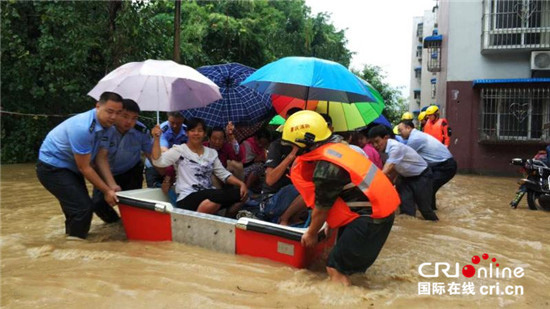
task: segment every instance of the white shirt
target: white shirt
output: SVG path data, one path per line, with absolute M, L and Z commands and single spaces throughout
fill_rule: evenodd
M 175 145 L 167 151 L 161 154 L 160 159 L 153 160 L 153 164 L 159 167 L 165 167 L 176 164 L 177 176 L 175 190 L 178 195 L 178 202 L 190 194 L 201 190 L 214 188 L 211 177 L 213 174 L 221 180 L 225 182 L 231 173 L 225 169 L 218 158 L 217 151 L 208 147 L 204 147 L 204 153 L 200 155 L 190 150 L 187 144 Z
M 388 139 L 385 151 L 389 157 L 385 163 L 393 163 L 398 174 L 404 177 L 411 177 L 420 175 L 428 166 L 425 160 L 412 148 L 393 139 Z
M 410 134 L 407 145 L 412 148 L 429 164 L 441 163 L 453 157 L 452 155 L 446 146 L 438 140 L 432 136 L 416 129 L 413 129 Z

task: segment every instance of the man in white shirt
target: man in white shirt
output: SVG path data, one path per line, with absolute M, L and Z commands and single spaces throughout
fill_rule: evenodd
M 435 197 L 438 190 L 445 184 L 453 178 L 457 171 L 457 164 L 452 155 L 446 146 L 432 136 L 416 129 L 411 120 L 403 120 L 399 123 L 398 127 L 400 134 L 408 141 L 407 145 L 412 148 L 427 162 L 431 169 L 433 174 L 433 190 L 432 209 L 436 210 L 436 201 Z
M 416 153 L 412 148 L 389 137 L 390 135 L 386 127 L 382 125 L 378 125 L 369 130 L 368 136 L 376 149 L 380 152 L 384 152 L 388 154 L 388 158 L 383 167 L 383 172 L 387 175 L 390 180 L 400 176 L 397 182 L 396 187 L 401 199 L 400 212 L 408 215 L 415 216 L 416 211 L 415 202 L 422 215 L 426 220 L 437 221 L 438 217 L 433 211 L 431 207 L 432 201 L 432 173 L 425 160 Z

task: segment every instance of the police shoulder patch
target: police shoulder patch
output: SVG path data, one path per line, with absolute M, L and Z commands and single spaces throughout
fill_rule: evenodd
M 93 133 L 95 128 L 96 122 L 96 120 L 94 119 L 91 124 L 89 128 L 89 133 Z
M 148 133 L 149 131 L 147 127 L 139 123 L 135 123 L 137 124 L 133 128 L 139 132 L 144 133 Z
M 161 127 L 162 132 L 166 132 L 169 128 L 169 126 L 167 125 Z

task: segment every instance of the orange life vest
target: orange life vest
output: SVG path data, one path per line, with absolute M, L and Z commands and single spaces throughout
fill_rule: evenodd
M 291 171 L 291 178 L 292 182 L 303 198 L 308 207 L 314 208 L 315 202 L 315 186 L 313 182 L 313 173 L 316 165 L 316 161 L 327 161 L 339 166 L 344 169 L 350 174 L 351 182 L 359 188 L 368 198 L 372 206 L 372 218 L 384 218 L 392 214 L 400 204 L 400 197 L 390 181 L 382 171 L 377 168 L 371 161 L 346 145 L 339 143 L 328 143 L 306 154 L 298 156 Z M 335 203 L 328 212 L 327 223 L 331 228 L 335 228 L 346 225 L 360 216 L 351 210 L 342 198 L 338 197 Z
M 426 123 L 423 130 L 426 133 L 431 135 L 444 144 L 448 147 L 450 143 L 450 139 L 448 133 L 448 125 L 447 120 L 443 118 L 439 118 L 435 123 L 432 123 L 429 119 Z

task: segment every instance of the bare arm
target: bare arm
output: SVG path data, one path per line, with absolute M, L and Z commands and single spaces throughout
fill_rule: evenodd
M 225 132 L 227 141 L 229 142 L 233 149 L 236 155 L 240 154 L 239 153 L 240 148 L 238 143 L 234 135 L 234 126 L 232 122 L 233 121 L 229 121 L 226 127 L 226 131 Z
M 383 173 L 391 179 L 392 174 L 394 174 L 395 170 L 395 164 L 391 163 L 385 163 L 383 167 Z
M 248 190 L 245 183 L 240 180 L 234 176 L 232 175 L 226 179 L 226 183 L 228 183 L 232 185 L 239 186 L 240 190 L 241 201 L 245 201 L 248 196 Z
M 90 164 L 91 154 L 79 155 L 81 154 L 74 154 L 75 159 L 78 169 L 88 181 L 89 181 L 104 194 L 105 201 L 110 205 L 113 206 L 119 201 L 114 190 L 112 189 L 106 184 L 92 167 Z
M 295 158 L 299 147 L 293 146 L 292 150 L 285 158 L 281 163 L 274 168 L 267 167 L 265 181 L 268 186 L 272 186 L 280 179 L 284 176 L 289 165 L 291 165 Z
M 311 221 L 310 225 L 307 230 L 303 235 L 301 241 L 302 245 L 306 247 L 313 247 L 318 241 L 318 233 L 321 228 L 326 220 L 330 209 L 322 209 L 315 207 L 312 212 L 311 217 Z
M 153 144 L 151 154 L 151 158 L 154 160 L 158 160 L 156 159 L 160 158 L 161 153 L 160 140 L 160 136 L 162 132 L 159 125 L 157 124 L 152 130 L 151 132 L 153 136 Z
M 96 155 L 95 162 L 100 176 L 110 188 L 116 191 L 120 191 L 121 189 L 116 182 L 112 174 L 108 160 L 108 150 L 104 148 L 100 148 L 98 154 Z

